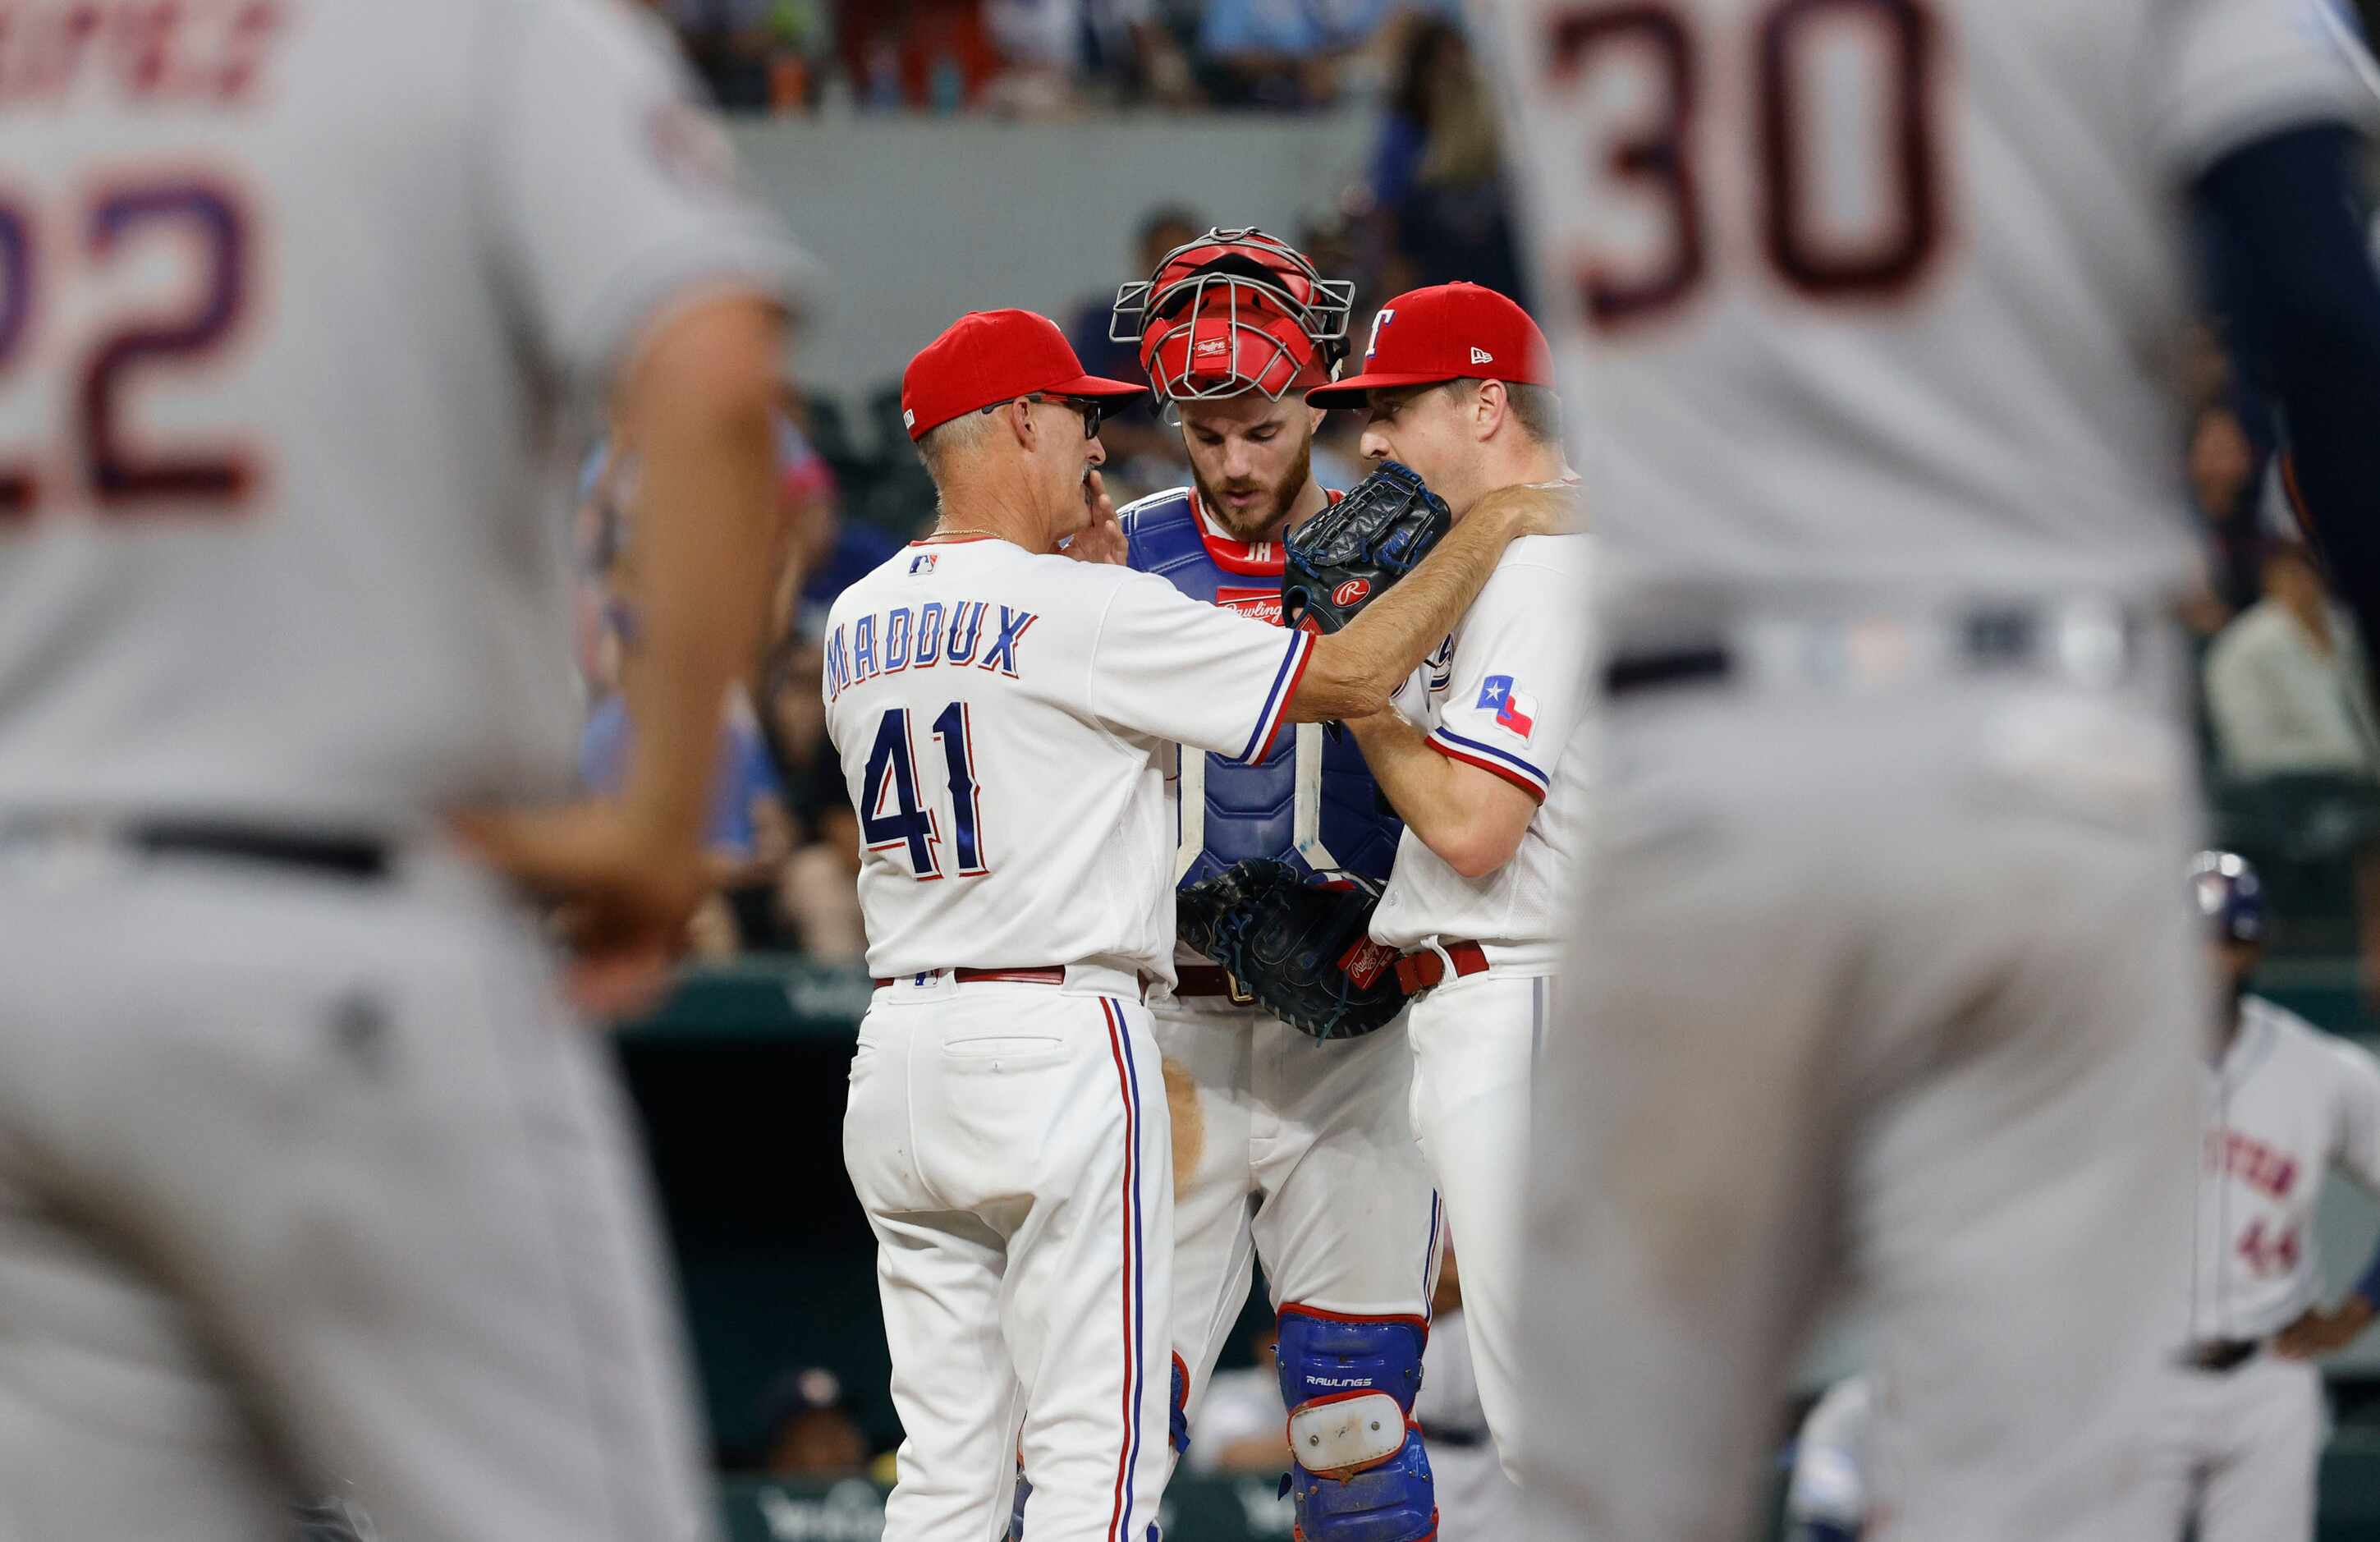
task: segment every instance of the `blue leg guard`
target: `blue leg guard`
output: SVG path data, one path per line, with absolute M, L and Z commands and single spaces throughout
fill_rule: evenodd
M 1293 1497 L 1299 1542 L 1427 1542 L 1438 1534 L 1434 1486 L 1420 1432 L 1410 1414 L 1420 1387 L 1427 1325 L 1419 1317 L 1351 1318 L 1292 1304 L 1280 1312 L 1278 1361 L 1294 1467 L 1287 1479 Z

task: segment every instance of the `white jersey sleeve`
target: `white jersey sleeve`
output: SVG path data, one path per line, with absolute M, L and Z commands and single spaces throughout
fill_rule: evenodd
M 2371 122 L 2374 95 L 2362 75 L 2370 60 L 2327 0 L 2172 0 L 2166 9 L 2161 57 L 2155 63 L 2150 113 L 2156 151 L 2185 177 L 2204 170 L 2230 151 L 2301 124 L 2326 121 Z
M 2380 1061 L 2361 1045 L 2326 1037 L 2323 1043 L 2334 1068 L 2338 1125 L 2331 1160 L 2368 1192 L 2380 1196 Z
M 1572 632 L 1585 613 L 1585 597 L 1574 567 L 1533 560 L 1532 543 L 1576 537 L 1532 537 L 1516 543 L 1509 558 L 1500 564 L 1464 620 L 1443 674 L 1443 698 L 1429 734 L 1430 746 L 1451 759 L 1489 771 L 1543 802 L 1584 712 L 1588 650 Z
M 1256 764 L 1267 756 L 1316 640 L 1310 633 L 1283 628 L 1185 597 L 1164 578 L 1135 572 L 1113 591 L 1099 620 L 1087 663 L 1087 707 L 1092 715 L 1132 731 Z
M 492 227 L 492 246 L 526 311 L 526 327 L 544 365 L 565 382 L 582 385 L 607 373 L 635 333 L 661 308 L 714 285 L 755 288 L 790 300 L 804 261 L 762 212 L 737 192 L 733 149 L 656 24 L 606 0 L 516 0 L 490 8 L 491 49 L 480 85 L 488 166 L 479 187 L 480 217 Z

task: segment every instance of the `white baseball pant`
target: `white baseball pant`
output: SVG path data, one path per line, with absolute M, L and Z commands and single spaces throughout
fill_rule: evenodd
M 172 1537 L 176 1542 L 250 1542 L 292 1533 L 294 1498 L 348 1493 L 389 1538 L 571 1537 L 631 1542 L 710 1536 L 715 1518 L 659 1236 L 605 1050 L 556 1000 L 543 946 L 488 877 L 440 851 L 403 853 L 386 879 L 346 878 L 244 859 L 138 856 L 92 842 L 34 842 L 0 850 L 0 1536 L 15 1538 Z
M 1533 1073 L 1550 1011 L 1551 977 L 1506 974 L 1493 966 L 1486 973 L 1450 978 L 1413 1003 L 1404 1017 L 1413 1050 L 1412 1124 L 1445 1199 L 1448 1225 L 1457 1241 L 1465 1324 L 1481 1406 L 1508 1475 L 1513 1472 L 1523 1378 L 1530 1351 L 1523 1329 L 1522 1305 Z
M 1195 1094 L 1176 1136 L 1183 1171 L 1176 1183 L 1172 1342 L 1185 1362 L 1194 1443 L 1196 1409 L 1249 1293 L 1254 1258 L 1262 1258 L 1274 1308 L 1292 1303 L 1349 1317 L 1427 1319 L 1439 1240 L 1439 1198 L 1415 1145 L 1407 1110 L 1412 1064 L 1402 1020 L 1358 1039 L 1323 1044 L 1255 1009 L 1217 998 L 1161 1002 L 1156 1009 L 1156 1036 L 1173 1078 Z
M 1170 1366 L 1165 1323 L 1172 1289 L 1170 1126 L 1155 1044 L 1135 979 L 1111 970 L 1075 966 L 1065 985 L 957 981 L 947 971 L 880 987 L 859 1033 L 844 1126 L 845 1164 L 878 1241 L 878 1276 L 892 1363 L 892 1396 L 905 1430 L 884 1529 L 887 1542 L 993 1542 L 1009 1521 L 1019 1458 L 1032 1488 L 1024 1521 L 1032 1542 L 1144 1542 L 1167 1478 Z

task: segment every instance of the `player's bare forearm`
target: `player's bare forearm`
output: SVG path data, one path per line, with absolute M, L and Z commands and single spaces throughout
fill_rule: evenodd
M 1319 722 L 1367 716 L 1385 709 L 1394 689 L 1451 629 L 1484 587 L 1509 543 L 1519 536 L 1560 528 L 1572 502 L 1564 494 L 1508 489 L 1489 496 L 1457 523 L 1421 565 L 1358 614 L 1343 631 L 1319 638 L 1285 713 L 1292 722 Z
M 773 412 L 783 347 L 782 321 L 774 308 L 755 297 L 724 296 L 674 313 L 647 342 L 625 386 L 624 420 L 641 466 L 640 493 L 632 528 L 639 627 L 637 667 L 628 672 L 625 698 L 634 733 L 623 801 L 630 813 L 668 841 L 698 842 L 706 820 L 725 691 L 751 657 L 762 627 L 771 574 L 767 564 L 776 486 Z
M 1426 734 L 1394 708 L 1347 722 L 1374 780 L 1408 829 L 1461 876 L 1474 880 L 1490 875 L 1512 859 L 1538 806 L 1533 798 L 1494 775 L 1448 759 L 1431 747 Z
M 1354 735 L 1367 770 L 1403 823 L 1435 849 L 1432 835 L 1445 815 L 1451 792 L 1451 763 L 1429 748 L 1425 733 L 1393 707 L 1376 713 L 1345 721 L 1347 728 Z

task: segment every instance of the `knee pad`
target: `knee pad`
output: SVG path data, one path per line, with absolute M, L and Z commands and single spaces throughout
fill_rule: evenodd
M 1427 1542 L 1437 1531 L 1434 1487 L 1420 1432 L 1410 1415 L 1421 1381 L 1427 1325 L 1418 1317 L 1354 1318 L 1293 1305 L 1281 1310 L 1278 1360 L 1293 1467 L 1289 1478 L 1302 1542 Z

